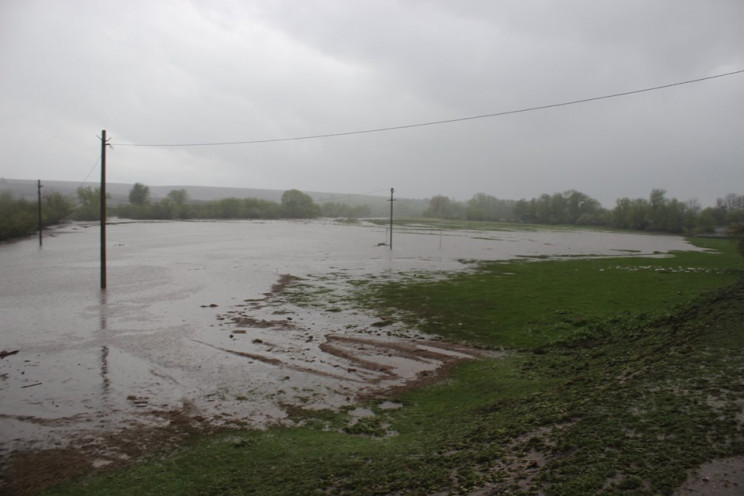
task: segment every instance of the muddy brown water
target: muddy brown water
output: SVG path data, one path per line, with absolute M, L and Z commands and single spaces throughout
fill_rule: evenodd
M 277 297 L 291 277 L 337 273 L 356 276 L 463 269 L 462 260 L 505 260 L 521 256 L 640 255 L 697 249 L 679 237 L 578 231 L 535 231 L 527 232 L 443 231 L 409 228 L 394 232 L 394 250 L 387 249 L 385 229 L 369 224 L 346 225 L 330 221 L 227 222 L 115 222 L 108 226 L 108 290 L 99 290 L 99 228 L 94 224 L 72 223 L 48 232 L 41 249 L 36 238 L 0 245 L 0 427 L 0 458 L 17 449 L 63 447 L 71 443 L 92 442 L 106 432 L 167 425 L 173 418 L 169 411 L 214 424 L 262 427 L 283 420 L 287 404 L 315 408 L 350 406 L 358 396 L 414 381 L 455 360 L 477 357 L 478 352 L 441 343 L 395 324 L 381 328 L 373 325 L 379 318 L 351 309 L 315 310 L 291 306 Z

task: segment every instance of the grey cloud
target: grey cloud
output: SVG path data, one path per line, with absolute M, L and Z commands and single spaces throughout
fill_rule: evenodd
M 744 68 L 743 2 L 728 0 L 528 1 L 255 1 L 81 1 L 3 2 L 0 11 L 0 177 L 82 180 L 95 163 L 98 145 L 95 136 L 104 128 L 120 144 L 204 142 L 283 138 L 401 125 L 538 106 L 680 81 Z M 744 149 L 737 134 L 744 126 L 743 75 L 650 93 L 518 115 L 375 134 L 242 146 L 171 149 L 116 147 L 111 156 L 111 180 L 159 185 L 196 184 L 318 191 L 363 192 L 395 186 L 402 196 L 421 197 L 444 194 L 465 200 L 479 191 L 507 198 L 529 197 L 571 188 L 579 189 L 610 206 L 618 196 L 645 196 L 657 186 L 681 200 L 697 197 L 706 205 L 738 186 Z

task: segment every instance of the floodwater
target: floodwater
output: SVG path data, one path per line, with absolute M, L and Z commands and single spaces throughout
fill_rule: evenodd
M 530 232 L 395 230 L 392 250 L 383 245 L 388 235 L 385 228 L 368 224 L 343 224 L 326 221 L 224 222 L 121 222 L 108 225 L 108 290 L 99 290 L 99 226 L 75 222 L 48 232 L 40 249 L 37 237 L 0 245 L 0 459 L 15 449 L 44 448 L 94 442 L 104 432 L 169 425 L 175 414 L 203 423 L 263 427 L 284 419 L 286 404 L 315 408 L 350 406 L 358 395 L 404 384 L 432 372 L 449 361 L 477 356 L 478 352 L 437 342 L 396 325 L 383 329 L 372 325 L 379 317 L 350 309 L 329 311 L 298 308 L 281 300 L 282 286 L 293 278 L 338 273 L 354 276 L 462 269 L 461 260 L 503 260 L 522 256 L 639 255 L 696 249 L 679 237 L 578 231 L 538 231 Z

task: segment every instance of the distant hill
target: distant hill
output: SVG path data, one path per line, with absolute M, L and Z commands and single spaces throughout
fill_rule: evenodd
M 169 192 L 175 189 L 185 189 L 191 201 L 198 202 L 212 201 L 227 198 L 254 198 L 277 202 L 281 202 L 281 197 L 285 190 L 270 190 L 242 188 L 176 185 L 172 186 L 149 186 L 152 201 L 157 201 L 166 197 Z M 385 215 L 389 208 L 388 197 L 379 196 L 302 191 L 312 197 L 316 203 L 323 204 L 328 202 L 341 203 L 354 206 L 359 205 L 369 205 L 374 215 Z M 10 179 L 0 178 L 0 192 L 8 191 L 16 198 L 24 198 L 30 201 L 35 201 L 37 197 L 37 180 Z M 76 196 L 78 187 L 98 187 L 100 183 L 90 182 L 81 183 L 70 181 L 42 181 L 42 192 L 58 192 L 64 195 Z M 397 213 L 402 216 L 419 216 L 428 207 L 428 200 L 408 199 L 398 198 L 396 202 Z M 107 183 L 106 188 L 111 197 L 110 205 L 124 204 L 129 202 L 129 193 L 134 184 L 118 183 Z
M 30 201 L 36 201 L 37 195 L 37 180 L 23 180 L 0 178 L 0 192 L 10 192 L 14 198 L 23 198 Z M 99 184 L 90 182 L 82 183 L 67 181 L 46 181 L 42 180 L 42 193 L 47 193 L 56 192 L 75 197 L 77 196 L 77 188 L 83 186 L 99 187 Z M 116 183 L 107 183 L 107 191 L 111 196 L 111 203 L 115 204 L 128 202 L 128 196 L 131 189 L 132 185 Z

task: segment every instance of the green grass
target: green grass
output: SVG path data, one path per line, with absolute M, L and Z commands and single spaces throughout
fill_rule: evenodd
M 446 381 L 396 396 L 403 408 L 384 411 L 369 403 L 377 415 L 352 428 L 349 413 L 316 412 L 294 409 L 291 416 L 306 423 L 301 427 L 272 429 L 266 432 L 243 431 L 207 436 L 172 453 L 164 453 L 115 471 L 87 476 L 49 490 L 43 494 L 273 495 L 318 494 L 350 495 L 431 494 L 441 490 L 460 495 L 484 486 L 504 494 L 612 494 L 635 495 L 669 494 L 685 479 L 687 471 L 710 459 L 744 454 L 744 432 L 738 419 L 744 395 L 744 287 L 741 259 L 724 240 L 704 240 L 705 245 L 721 253 L 679 253 L 668 259 L 603 259 L 485 264 L 471 272 L 442 279 L 412 279 L 352 284 L 386 315 L 394 313 L 453 339 L 491 347 L 521 348 L 502 358 L 470 362 L 458 367 Z
M 670 258 L 607 258 L 479 263 L 474 271 L 426 283 L 398 282 L 384 282 L 365 287 L 358 295 L 360 303 L 372 307 L 393 308 L 399 311 L 399 317 L 424 330 L 451 340 L 464 341 L 489 347 L 528 348 L 541 346 L 576 332 L 581 332 L 596 322 L 615 317 L 623 318 L 629 314 L 669 312 L 676 306 L 687 302 L 702 292 L 726 285 L 742 275 L 740 259 L 727 240 L 698 240 L 698 244 L 724 250 L 715 252 L 681 252 Z

